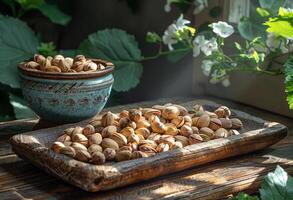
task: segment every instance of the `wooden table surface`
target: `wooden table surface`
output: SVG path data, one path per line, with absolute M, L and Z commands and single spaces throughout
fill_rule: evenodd
M 244 105 L 214 98 L 206 97 L 205 98 L 236 109 L 241 110 L 269 121 L 277 121 L 289 127 L 288 136 L 278 143 L 267 149 L 246 155 L 215 162 L 173 174 L 156 178 L 148 181 L 114 190 L 106 192 L 89 193 L 68 184 L 49 175 L 35 167 L 31 164 L 17 157 L 12 151 L 8 141 L 11 136 L 15 134 L 31 130 L 39 120 L 34 119 L 6 122 L 0 123 L 0 199 L 88 199 L 192 199 L 225 199 L 232 194 L 236 194 L 241 191 L 252 193 L 256 192 L 260 186 L 263 177 L 269 172 L 274 170 L 278 164 L 281 166 L 291 175 L 293 175 L 293 119 L 288 118 Z M 187 98 L 175 98 L 173 99 L 164 99 L 147 103 L 156 104 L 166 102 L 171 102 L 184 103 L 193 99 Z M 126 105 L 109 108 L 111 111 L 116 112 L 130 105 Z M 137 106 L 142 105 L 138 102 Z

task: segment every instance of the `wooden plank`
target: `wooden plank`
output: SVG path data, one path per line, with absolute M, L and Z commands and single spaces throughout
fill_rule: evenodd
M 107 190 L 141 181 L 146 180 L 162 175 L 182 170 L 209 162 L 229 157 L 243 154 L 264 148 L 271 145 L 286 136 L 287 129 L 283 125 L 276 123 L 268 123 L 260 119 L 236 110 L 232 110 L 233 115 L 241 119 L 246 126 L 245 133 L 227 138 L 219 139 L 199 144 L 188 146 L 184 148 L 162 153 L 150 158 L 139 159 L 116 163 L 110 163 L 103 165 L 93 165 L 81 162 L 63 155 L 56 154 L 48 149 L 46 145 L 52 143 L 66 126 L 56 127 L 14 136 L 11 141 L 15 152 L 19 155 L 29 160 L 35 164 L 53 175 L 58 177 L 85 190 L 92 191 Z M 185 106 L 191 108 L 192 105 L 200 103 L 213 109 L 220 106 L 211 101 L 197 100 L 198 101 L 188 102 Z

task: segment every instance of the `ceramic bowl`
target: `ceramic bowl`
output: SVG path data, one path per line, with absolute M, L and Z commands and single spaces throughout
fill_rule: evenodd
M 92 117 L 100 112 L 105 105 L 109 97 L 114 79 L 112 74 L 115 66 L 109 62 L 97 59 L 91 59 L 97 63 L 101 63 L 107 67 L 103 70 L 92 72 L 70 73 L 43 72 L 25 68 L 22 63 L 18 67 L 20 73 L 22 93 L 24 97 L 33 111 L 40 116 L 42 120 L 50 122 L 66 123 L 67 122 L 75 122 Z

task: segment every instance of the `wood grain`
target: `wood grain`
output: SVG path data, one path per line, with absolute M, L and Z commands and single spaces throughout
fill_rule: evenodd
M 63 129 L 71 125 L 60 126 L 58 127 L 40 130 L 14 136 L 11 141 L 14 151 L 20 156 L 31 161 L 32 163 L 53 175 L 58 177 L 74 185 L 91 192 L 116 188 L 142 181 L 166 174 L 171 173 L 225 158 L 248 153 L 254 151 L 265 148 L 277 142 L 286 136 L 287 129 L 284 125 L 277 123 L 271 123 L 237 110 L 232 110 L 233 116 L 238 117 L 243 121 L 246 127 L 241 135 L 233 136 L 226 138 L 214 140 L 199 144 L 188 146 L 184 148 L 162 153 L 153 157 L 133 160 L 116 163 L 110 163 L 103 165 L 93 165 L 80 162 L 63 155 L 57 154 L 48 149 L 49 145 L 55 140 Z M 202 104 L 208 109 L 214 109 L 220 105 L 213 102 L 204 100 L 196 100 L 183 105 L 189 108 L 196 103 Z M 86 123 L 85 121 L 78 125 L 82 125 Z

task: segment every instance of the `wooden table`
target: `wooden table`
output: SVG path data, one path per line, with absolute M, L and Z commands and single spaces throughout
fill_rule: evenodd
M 34 119 L 30 119 L 0 123 L 0 199 L 106 199 L 200 199 L 223 199 L 232 194 L 236 194 L 241 191 L 252 193 L 256 192 L 260 186 L 263 177 L 269 172 L 274 170 L 277 165 L 281 166 L 291 175 L 293 175 L 293 119 L 287 118 L 254 108 L 228 101 L 205 97 L 205 99 L 212 100 L 220 104 L 235 108 L 270 121 L 277 121 L 289 127 L 289 133 L 287 137 L 270 148 L 255 153 L 233 158 L 223 160 L 197 167 L 177 173 L 153 179 L 149 181 L 114 190 L 106 192 L 89 193 L 68 184 L 49 175 L 35 167 L 31 164 L 18 158 L 12 151 L 8 141 L 11 136 L 17 133 L 31 130 L 39 120 Z M 156 104 L 166 102 L 173 102 L 182 103 L 192 100 L 189 98 L 175 98 L 173 99 L 164 99 L 146 103 Z M 116 112 L 130 105 L 106 108 Z M 145 104 L 145 102 L 136 104 L 136 106 Z

